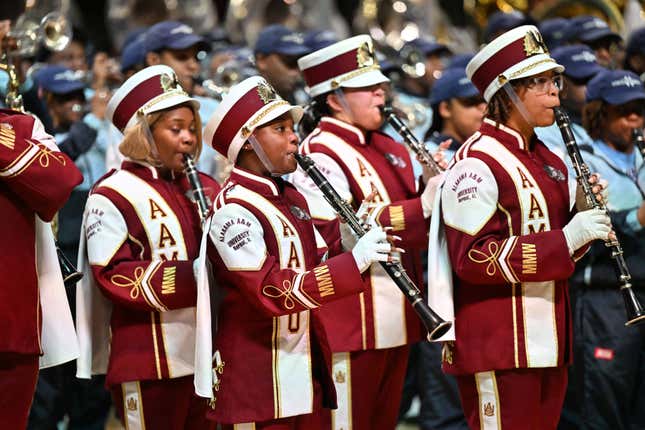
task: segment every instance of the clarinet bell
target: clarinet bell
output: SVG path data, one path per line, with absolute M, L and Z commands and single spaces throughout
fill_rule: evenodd
M 76 284 L 83 276 L 82 272 L 78 272 L 74 266 L 65 255 L 60 248 L 56 244 L 56 250 L 61 271 L 65 287 L 70 287 Z
M 621 289 L 625 305 L 627 317 L 627 322 L 624 324 L 627 326 L 637 325 L 643 323 L 645 320 L 645 311 L 642 306 L 632 289 L 630 284 L 626 284 L 630 286 Z

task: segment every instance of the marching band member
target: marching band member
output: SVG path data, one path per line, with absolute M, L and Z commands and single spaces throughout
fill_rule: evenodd
M 83 226 L 86 254 L 89 266 L 85 268 L 87 281 L 77 291 L 77 325 L 83 353 L 79 362 L 78 377 L 88 377 L 91 372 L 104 373 L 107 364 L 106 384 L 111 390 L 118 413 L 126 428 L 183 429 L 212 429 L 215 425 L 206 419 L 207 401 L 199 398 L 193 392 L 196 286 L 193 263 L 197 256 L 201 234 L 200 219 L 195 205 L 186 195 L 190 188 L 184 169 L 183 154 L 198 157 L 201 149 L 201 122 L 198 114 L 199 104 L 184 92 L 171 68 L 159 65 L 145 68 L 127 80 L 109 101 L 107 116 L 125 136 L 119 148 L 126 158 L 120 170 L 110 172 L 94 186 L 87 203 Z M 214 191 L 219 188 L 216 182 L 203 174 L 202 183 Z M 106 357 L 109 338 L 109 363 Z
M 301 58 L 299 65 L 314 101 L 310 108 L 314 115 L 313 124 L 317 128 L 304 140 L 301 150 L 311 156 L 340 195 L 356 207 L 368 197 L 374 201 L 370 217 L 376 225 L 391 226 L 406 250 L 402 262 L 410 277 L 419 286 L 423 285 L 420 251 L 427 246 L 427 219 L 430 215 L 436 184 L 432 180 L 419 197 L 409 154 L 406 148 L 378 131 L 383 121 L 380 109 L 385 103 L 383 84 L 389 81 L 381 72 L 369 36 L 361 35 L 344 40 Z M 334 376 L 339 399 L 339 409 L 332 413 L 333 428 L 392 429 L 396 424 L 410 344 L 423 338 L 422 324 L 400 291 L 380 266 L 374 265 L 370 269 L 365 292 L 337 302 L 321 310 L 333 353 Z M 297 170 L 293 178 L 294 183 L 306 197 L 314 219 L 321 224 L 336 217 L 334 212 L 302 170 Z M 334 231 L 320 226 L 324 237 L 333 237 Z
M 216 201 L 209 238 L 215 246 L 210 252 L 217 280 L 226 293 L 220 308 L 215 343 L 224 366 L 210 418 L 232 429 L 319 429 L 328 415 L 319 413 L 321 409 L 336 406 L 329 347 L 318 309 L 328 307 L 330 302 L 365 291 L 361 273 L 366 272 L 373 261 L 388 261 L 391 246 L 383 229 L 375 228 L 358 240 L 352 252 L 340 253 L 339 240 L 325 243 L 313 224 L 305 198 L 290 184 L 279 177 L 296 170 L 297 137 L 293 125 L 302 115 L 302 108 L 291 105 L 280 97 L 264 78 L 256 76 L 246 79 L 230 89 L 206 127 L 206 141 L 235 165 L 230 177 Z
M 0 115 L 0 201 L 2 243 L 0 309 L 2 313 L 2 324 L 0 346 L 0 413 L 4 428 L 26 428 L 28 415 L 35 389 L 39 368 L 60 364 L 75 358 L 78 354 L 72 319 L 66 297 L 51 229 L 48 224 L 69 197 L 72 189 L 82 181 L 82 176 L 71 159 L 59 151 L 52 136 L 46 134 L 40 121 L 30 115 L 2 108 Z M 24 2 L 11 2 L 0 7 L 0 56 L 3 47 L 9 45 L 5 39 L 11 23 L 24 9 Z M 52 341 L 51 336 L 61 336 Z
M 567 182 L 567 170 L 563 162 L 535 137 L 534 127 L 550 125 L 554 120 L 553 107 L 558 106 L 563 67 L 551 58 L 539 32 L 534 26 L 521 26 L 501 35 L 481 50 L 467 66 L 467 74 L 489 104 L 487 114 L 481 127 L 456 153 L 440 194 L 440 202 L 447 246 L 453 273 L 456 341 L 444 343 L 444 371 L 456 375 L 464 412 L 471 428 L 556 429 L 567 383 L 566 365 L 571 361 L 571 320 L 567 282 L 574 269 L 574 262 L 593 239 L 606 239 L 610 233 L 609 218 L 600 210 L 586 210 L 577 204 L 579 212 L 571 216 L 571 202 Z M 601 193 L 602 186 L 594 185 L 594 192 Z

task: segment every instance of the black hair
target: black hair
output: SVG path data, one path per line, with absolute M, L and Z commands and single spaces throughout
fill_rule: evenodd
M 331 110 L 327 104 L 326 100 L 329 93 L 325 93 L 315 97 L 305 106 L 303 116 L 298 125 L 298 130 L 301 138 L 303 139 L 311 133 L 317 126 L 323 116 L 331 116 Z

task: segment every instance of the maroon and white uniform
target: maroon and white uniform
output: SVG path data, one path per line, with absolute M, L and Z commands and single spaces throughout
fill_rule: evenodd
M 214 409 L 208 413 L 211 418 L 223 424 L 258 422 L 309 414 L 322 408 L 336 406 L 330 366 L 331 360 L 327 338 L 321 323 L 319 305 L 323 310 L 332 301 L 364 291 L 363 280 L 351 253 L 342 253 L 325 260 L 326 254 L 336 254 L 340 247 L 338 237 L 329 249 L 313 225 L 305 199 L 292 185 L 279 179 L 269 179 L 236 167 L 216 201 L 210 235 L 214 248 L 210 250 L 216 281 L 225 294 L 219 313 L 215 347 L 219 350 L 224 367 Z
M 571 321 L 567 280 L 574 270 L 574 261 L 583 251 L 577 252 L 572 260 L 562 229 L 570 219 L 571 202 L 567 179 L 567 170 L 562 160 L 537 139 L 527 142 L 514 130 L 485 118 L 480 130 L 457 151 L 454 164 L 447 174 L 441 193 L 441 207 L 448 252 L 453 272 L 456 341 L 444 344 L 443 365 L 446 372 L 457 375 L 466 413 L 481 414 L 468 421 L 478 420 L 482 428 L 498 428 L 502 423 L 541 422 L 541 428 L 550 428 L 554 423 L 532 415 L 536 410 L 523 408 L 517 400 L 517 390 L 524 386 L 542 390 L 543 416 L 549 407 L 557 421 L 566 383 L 566 366 L 571 360 Z
M 334 356 L 334 372 L 340 408 L 334 412 L 334 428 L 342 428 L 372 426 L 374 422 L 396 421 L 398 402 L 407 365 L 407 345 L 425 337 L 423 325 L 401 292 L 379 264 L 374 264 L 369 268 L 365 293 L 345 298 L 320 310 Z M 357 208 L 370 193 L 376 192 L 375 200 L 379 204 L 372 215 L 378 224 L 393 227 L 392 233 L 403 239 L 396 244 L 407 251 L 401 255 L 402 265 L 419 288 L 424 286 L 419 252 L 427 247 L 428 222 L 424 217 L 410 158 L 406 148 L 378 131 L 366 135 L 356 127 L 330 117 L 322 117 L 318 127 L 304 140 L 300 151 L 309 155 L 339 194 Z M 336 214 L 315 185 L 299 168 L 292 176 L 292 181 L 305 196 L 316 223 L 336 218 Z M 384 386 L 390 387 L 389 400 L 379 401 L 379 390 Z M 320 230 L 324 237 L 334 237 L 335 231 L 321 226 Z M 360 391 L 376 387 L 367 403 Z M 349 353 L 363 351 L 362 359 Z M 391 409 L 389 416 L 379 418 L 378 413 L 386 413 Z
M 82 176 L 74 164 L 65 154 L 58 152 L 53 138 L 45 133 L 40 123 L 31 116 L 8 110 L 0 110 L 0 212 L 2 216 L 0 227 L 2 238 L 2 256 L 0 260 L 0 274 L 2 279 L 0 291 L 1 332 L 0 341 L 0 413 L 7 428 L 24 428 L 35 384 L 38 367 L 38 356 L 47 352 L 41 337 L 44 333 L 43 318 L 48 303 L 40 303 L 44 288 L 50 288 L 49 281 L 44 282 L 42 267 L 44 257 L 52 250 L 53 256 L 49 263 L 57 274 L 67 318 L 71 319 L 51 238 L 51 229 L 42 221 L 49 222 L 68 198 L 72 189 L 82 181 Z M 50 244 L 43 243 L 44 232 L 49 234 Z M 64 316 L 60 310 L 59 320 Z M 71 335 L 74 342 L 73 329 Z
M 121 170 L 110 173 L 96 184 L 89 197 L 85 212 L 84 227 L 87 257 L 91 270 L 88 278 L 89 284 L 80 289 L 78 302 L 84 305 L 78 308 L 78 321 L 86 321 L 86 314 L 91 312 L 92 356 L 86 351 L 79 361 L 79 376 L 88 376 L 90 365 L 95 373 L 105 373 L 105 355 L 109 342 L 109 357 L 106 384 L 113 387 L 121 383 L 122 397 L 129 416 L 132 407 L 140 403 L 139 410 L 145 410 L 145 398 L 141 398 L 140 381 L 168 380 L 192 375 L 194 362 L 196 285 L 193 263 L 198 254 L 201 231 L 196 205 L 186 196 L 191 187 L 183 173 L 164 178 L 157 168 L 144 163 L 125 161 Z M 202 174 L 201 179 L 204 187 L 217 191 L 220 186 L 211 178 Z M 97 288 L 107 299 L 109 310 L 95 304 L 102 299 L 90 293 Z M 185 378 L 188 394 L 192 393 L 192 378 Z M 102 338 L 109 324 L 112 339 Z

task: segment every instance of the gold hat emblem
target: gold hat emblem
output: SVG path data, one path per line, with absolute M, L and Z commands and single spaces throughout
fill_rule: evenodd
M 257 91 L 260 98 L 265 104 L 267 104 L 278 99 L 279 97 L 277 93 L 273 87 L 269 84 L 265 82 L 260 82 L 257 86 Z
M 339 371 L 336 372 L 334 376 L 335 380 L 335 382 L 340 384 L 346 382 L 346 376 L 344 372 L 339 370 Z
M 533 55 L 542 54 L 549 54 L 548 49 L 540 33 L 533 30 L 529 30 L 524 37 L 524 48 L 527 58 Z
M 136 411 L 137 409 L 137 400 L 133 397 L 129 397 L 126 402 L 126 406 L 129 411 Z
M 494 416 L 494 406 L 489 402 L 484 405 L 483 412 L 485 416 L 490 417 Z
M 177 77 L 174 73 L 172 75 L 164 73 L 160 75 L 160 83 L 162 88 L 164 92 L 167 92 L 178 89 L 179 83 Z
M 361 44 L 357 50 L 357 62 L 359 68 L 368 67 L 377 64 L 377 61 L 375 57 L 373 48 L 371 44 L 367 41 Z

